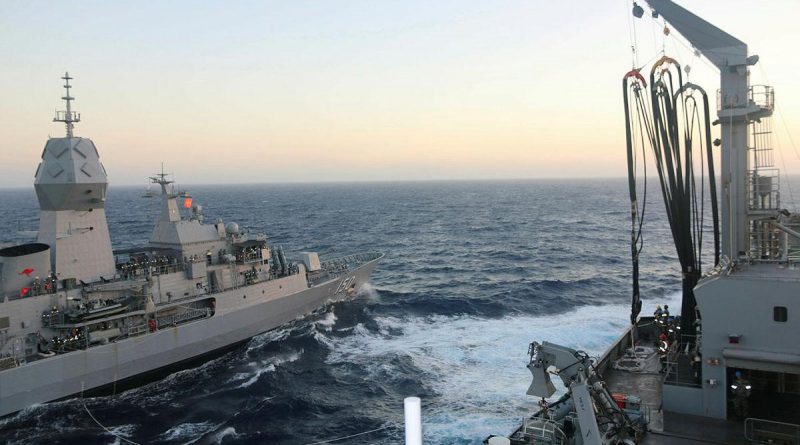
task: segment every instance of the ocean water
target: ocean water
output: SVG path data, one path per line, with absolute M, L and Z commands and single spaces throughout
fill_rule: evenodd
M 0 421 L 0 443 L 94 444 L 144 443 L 151 444 L 310 444 L 376 430 L 331 444 L 402 444 L 403 397 L 422 397 L 425 444 L 479 444 L 489 434 L 508 434 L 538 402 L 525 394 L 529 381 L 527 346 L 532 340 L 558 342 L 598 355 L 619 336 L 628 321 L 630 292 L 629 205 L 625 180 L 559 180 L 220 186 L 192 186 L 194 201 L 204 206 L 207 222 L 220 218 L 269 235 L 271 243 L 292 251 L 311 250 L 330 255 L 378 250 L 387 254 L 364 291 L 354 301 L 329 305 L 280 329 L 257 336 L 244 346 L 194 368 L 179 371 L 159 381 L 110 396 L 69 400 L 33 407 Z M 661 202 L 649 203 L 642 268 L 643 313 L 652 312 L 656 303 L 679 307 L 680 277 Z M 110 187 L 106 209 L 115 248 L 145 244 L 158 211 L 158 200 L 141 198 L 144 188 Z M 19 230 L 36 230 L 38 209 L 32 188 L 0 191 L 0 226 L 13 229 L 0 235 L 0 243 L 24 240 Z

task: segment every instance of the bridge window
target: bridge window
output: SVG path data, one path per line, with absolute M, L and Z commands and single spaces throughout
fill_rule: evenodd
M 788 319 L 788 311 L 787 307 L 779 306 L 775 306 L 773 309 L 773 313 L 774 321 L 779 322 L 786 322 Z

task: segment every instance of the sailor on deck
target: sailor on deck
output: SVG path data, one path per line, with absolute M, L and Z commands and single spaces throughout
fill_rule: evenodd
M 751 385 L 749 381 L 744 378 L 741 371 L 736 371 L 735 374 L 736 379 L 730 387 L 731 387 L 733 394 L 733 402 L 736 415 L 739 419 L 744 419 L 748 416 L 749 404 L 748 400 L 751 393 Z
M 661 316 L 663 313 L 663 311 L 660 305 L 657 305 L 657 307 L 655 311 L 654 312 L 654 316 L 656 320 L 659 320 Z

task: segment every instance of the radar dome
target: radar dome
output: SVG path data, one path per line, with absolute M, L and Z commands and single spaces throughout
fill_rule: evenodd
M 227 234 L 238 234 L 239 232 L 239 225 L 234 222 L 230 222 L 225 225 L 225 230 Z

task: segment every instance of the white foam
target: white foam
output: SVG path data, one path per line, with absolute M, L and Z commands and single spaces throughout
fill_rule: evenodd
M 252 362 L 247 365 L 252 369 L 247 372 L 241 372 L 234 375 L 228 382 L 235 382 L 246 379 L 245 381 L 236 386 L 239 388 L 246 388 L 258 381 L 262 374 L 274 372 L 278 366 L 298 360 L 303 353 L 303 349 L 286 354 L 281 354 L 270 357 L 266 360 L 258 362 Z
M 372 300 L 376 300 L 379 299 L 379 295 L 372 284 L 369 282 L 367 282 L 362 284 L 359 290 L 357 295 L 360 297 L 365 297 Z
M 288 338 L 292 332 L 292 327 L 283 327 L 257 335 L 248 343 L 247 354 L 271 342 L 282 341 Z
M 215 435 L 214 439 L 216 443 L 221 444 L 223 439 L 227 437 L 232 437 L 234 438 L 238 436 L 238 434 L 235 429 L 236 428 L 231 427 L 227 427 L 220 432 Z
M 425 440 L 434 443 L 446 443 L 481 440 L 490 434 L 509 434 L 524 415 L 534 409 L 537 401 L 525 395 L 531 376 L 526 368 L 528 344 L 532 341 L 548 341 L 584 350 L 591 355 L 599 355 L 619 337 L 628 323 L 629 305 L 615 304 L 603 306 L 586 306 L 564 314 L 536 316 L 513 316 L 500 319 L 487 319 L 465 316 L 454 317 L 436 316 L 403 318 L 391 317 L 376 317 L 380 329 L 376 334 L 357 324 L 350 336 L 337 340 L 327 359 L 329 363 L 347 362 L 361 364 L 376 380 L 392 374 L 388 360 L 399 355 L 408 357 L 423 373 L 423 383 L 438 395 L 430 400 L 423 399 L 423 417 Z M 658 302 L 679 306 L 679 296 L 673 295 Z M 402 417 L 402 400 L 398 400 L 398 416 Z
M 109 434 L 114 436 L 115 440 L 111 444 L 118 445 L 124 442 L 120 438 L 128 438 L 132 437 L 133 433 L 137 427 L 136 425 L 129 424 L 127 425 L 122 425 L 110 427 L 107 427 L 108 431 L 109 432 L 105 434 Z
M 332 308 L 330 311 L 325 313 L 322 319 L 314 321 L 314 324 L 318 327 L 320 327 L 326 331 L 331 331 L 337 320 L 337 318 Z
M 200 437 L 206 433 L 215 429 L 219 426 L 207 421 L 206 422 L 194 423 L 184 423 L 174 426 L 157 437 L 161 441 L 173 441 L 183 439 Z

